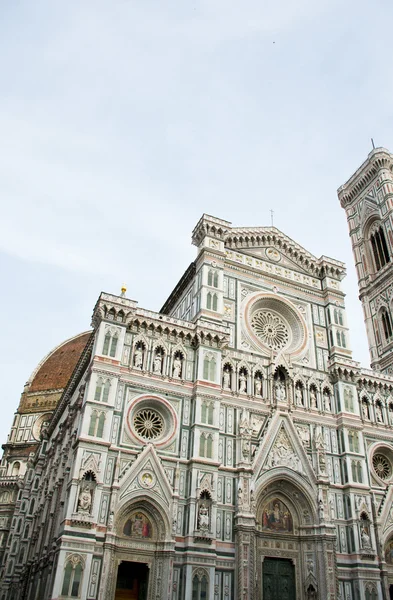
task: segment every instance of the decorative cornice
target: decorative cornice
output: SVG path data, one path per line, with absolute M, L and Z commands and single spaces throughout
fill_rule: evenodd
M 347 182 L 338 188 L 337 192 L 342 207 L 345 208 L 354 200 L 354 198 L 366 188 L 378 174 L 379 169 L 392 169 L 393 165 L 393 156 L 387 149 L 380 147 L 370 152 L 366 160 L 350 178 Z

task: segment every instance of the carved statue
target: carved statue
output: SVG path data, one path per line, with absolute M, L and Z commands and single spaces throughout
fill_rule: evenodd
M 323 501 L 321 498 L 318 503 L 318 512 L 320 520 L 323 521 L 324 519 L 324 506 Z
M 300 386 L 297 386 L 295 392 L 295 398 L 296 406 L 303 406 L 303 395 Z
M 331 410 L 331 401 L 329 392 L 326 390 L 325 389 L 324 396 L 324 409 L 326 412 L 330 412 Z
M 199 523 L 199 529 L 201 530 L 205 530 L 205 531 L 209 529 L 209 510 L 205 503 L 204 503 L 200 506 L 198 515 Z
M 369 549 L 373 546 L 371 546 L 371 541 L 370 536 L 369 536 L 365 527 L 366 526 L 362 526 L 361 531 L 361 537 L 362 547 L 365 549 Z
M 244 439 L 242 445 L 242 452 L 243 458 L 247 459 L 249 457 L 250 453 L 250 442 L 248 439 Z
M 277 402 L 284 401 L 286 397 L 286 392 L 285 385 L 282 381 L 278 380 L 277 380 L 275 384 L 275 397 Z
M 174 378 L 180 378 L 182 369 L 182 363 L 181 359 L 179 355 L 176 355 L 174 359 L 173 366 L 173 372 L 172 374 Z
M 134 367 L 142 370 L 143 364 L 143 352 L 141 347 L 140 346 L 135 349 L 134 358 Z
M 81 490 L 79 495 L 78 504 L 78 512 L 85 513 L 89 513 L 91 505 L 92 500 L 91 495 L 91 491 L 88 486 L 84 486 Z
M 242 506 L 243 502 L 243 489 L 240 484 L 238 488 L 237 498 L 238 502 L 238 506 Z
M 256 377 L 254 383 L 254 392 L 255 396 L 261 396 L 262 394 L 262 381 L 260 377 Z
M 316 392 L 314 388 L 311 388 L 310 391 L 310 404 L 311 408 L 317 408 L 317 397 Z
M 241 372 L 239 376 L 239 393 L 246 393 L 247 389 L 247 379 L 244 373 L 245 372 Z
M 157 353 L 154 358 L 153 367 L 153 373 L 157 374 L 161 374 L 162 372 L 162 355 L 159 353 Z
M 223 389 L 226 390 L 230 390 L 231 388 L 231 372 L 228 366 L 224 369 L 223 376 Z
M 368 403 L 366 401 L 362 401 L 362 414 L 364 419 L 368 419 L 369 418 L 368 411 Z
M 382 423 L 383 421 L 382 407 L 381 406 L 379 403 L 377 403 L 375 409 L 376 407 L 376 420 L 377 422 Z

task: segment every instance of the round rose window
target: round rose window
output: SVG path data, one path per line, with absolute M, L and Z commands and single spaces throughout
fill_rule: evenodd
M 257 345 L 269 351 L 279 352 L 284 351 L 294 356 L 302 354 L 307 345 L 307 326 L 302 315 L 296 306 L 287 299 L 277 295 L 263 293 L 265 294 L 256 294 L 248 298 L 244 311 L 246 329 L 248 336 Z
M 372 461 L 373 467 L 376 473 L 381 479 L 386 480 L 390 478 L 392 474 L 392 469 L 390 461 L 383 454 L 374 454 Z
M 158 412 L 151 409 L 142 409 L 135 414 L 134 419 L 134 427 L 137 433 L 143 438 L 150 440 L 157 438 L 162 434 L 164 426 L 163 420 L 162 416 Z
M 280 315 L 268 310 L 259 310 L 253 314 L 251 321 L 251 325 L 256 334 L 266 346 L 272 349 L 279 350 L 287 345 L 289 338 L 289 332 L 287 324 Z

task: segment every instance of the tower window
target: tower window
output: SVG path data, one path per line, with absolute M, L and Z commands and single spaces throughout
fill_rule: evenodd
M 393 333 L 392 324 L 390 315 L 386 308 L 383 308 L 381 312 L 381 318 L 384 334 L 386 341 L 390 341 L 392 337 Z
M 389 254 L 384 233 L 384 232 L 381 226 L 371 234 L 370 239 L 373 254 L 376 270 L 378 271 L 386 265 L 390 260 Z

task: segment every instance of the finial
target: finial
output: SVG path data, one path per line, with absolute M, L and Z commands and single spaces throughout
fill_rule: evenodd
M 270 210 L 271 218 L 271 225 L 274 226 L 274 210 Z
M 375 146 L 373 138 L 371 138 L 371 142 L 372 142 L 373 149 L 375 149 Z
M 126 284 L 123 283 L 121 289 L 121 296 L 124 297 L 127 290 Z

